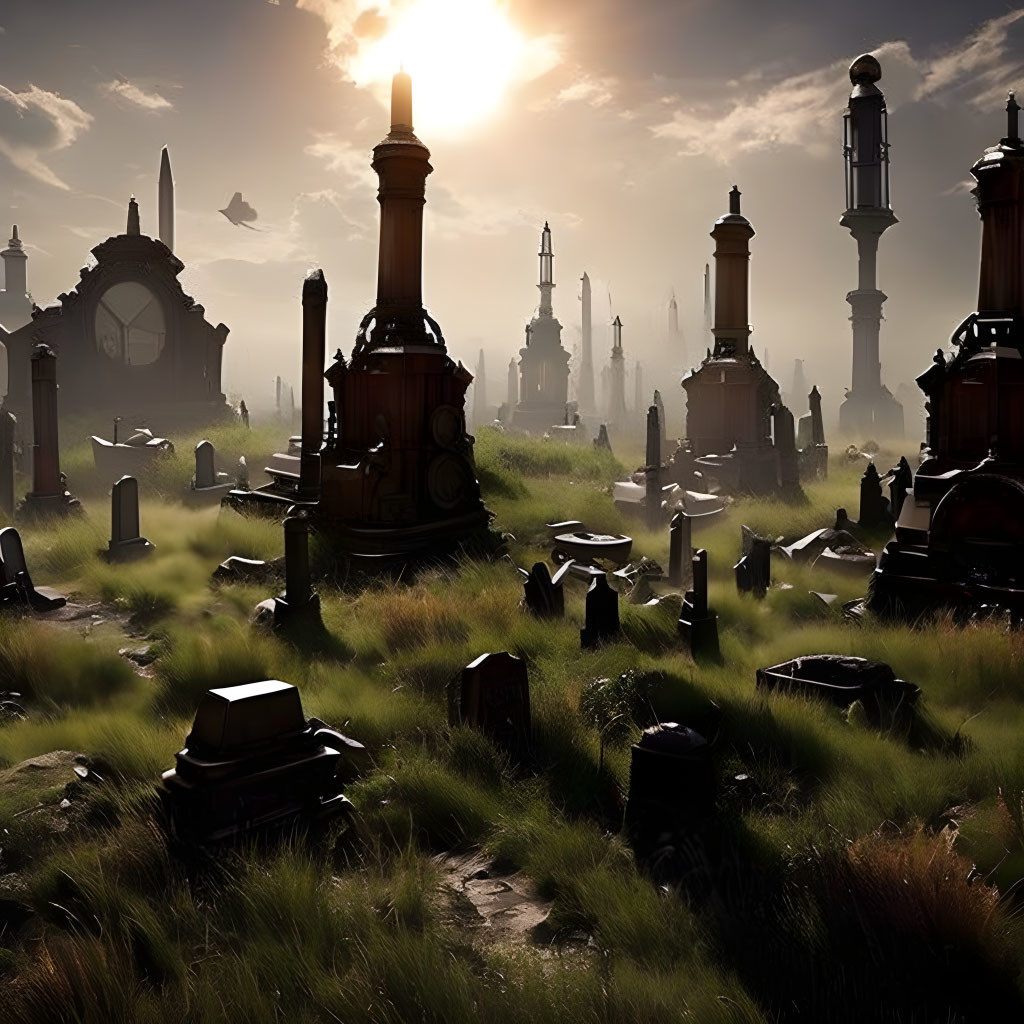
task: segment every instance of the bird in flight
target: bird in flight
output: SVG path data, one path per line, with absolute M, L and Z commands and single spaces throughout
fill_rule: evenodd
M 219 211 L 234 225 L 256 230 L 249 222 L 257 220 L 257 211 L 248 203 L 244 201 L 240 192 L 235 192 L 227 206 Z

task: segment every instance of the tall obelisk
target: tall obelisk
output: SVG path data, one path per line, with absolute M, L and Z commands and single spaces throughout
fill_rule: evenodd
M 592 414 L 595 410 L 594 374 L 592 348 L 592 319 L 591 288 L 589 276 L 585 271 L 581 280 L 582 349 L 579 388 L 579 409 L 582 414 Z
M 174 249 L 174 221 L 175 217 L 174 202 L 174 187 L 167 146 L 162 151 L 159 176 L 158 199 L 159 238 L 173 253 Z

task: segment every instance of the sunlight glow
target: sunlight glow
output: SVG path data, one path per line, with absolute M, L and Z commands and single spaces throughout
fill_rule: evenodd
M 378 39 L 367 41 L 349 64 L 349 73 L 357 85 L 373 87 L 384 99 L 393 73 L 403 67 L 413 79 L 415 128 L 426 133 L 457 134 L 494 112 L 513 84 L 533 78 L 549 69 L 557 60 L 554 43 L 551 39 L 529 39 L 509 21 L 505 4 L 497 0 L 416 0 L 390 13 L 388 27 Z

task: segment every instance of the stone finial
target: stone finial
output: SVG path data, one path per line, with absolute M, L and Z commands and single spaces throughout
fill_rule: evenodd
M 1015 98 L 1015 91 L 1009 91 L 1006 107 L 1007 117 L 1007 136 L 1003 141 L 1004 144 L 1013 145 L 1020 145 L 1019 125 L 1019 121 L 1018 117 L 1020 108 Z
M 141 234 L 139 210 L 138 204 L 133 194 L 129 199 L 127 219 L 126 234 L 136 236 Z
M 741 193 L 735 184 L 729 194 L 729 210 L 730 214 L 741 215 Z

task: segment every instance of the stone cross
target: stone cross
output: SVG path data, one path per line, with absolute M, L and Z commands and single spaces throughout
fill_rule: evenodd
M 610 587 L 606 575 L 594 576 L 586 596 L 585 611 L 585 627 L 580 631 L 581 645 L 584 649 L 592 649 L 604 642 L 615 639 L 620 632 L 619 609 L 618 605 L 619 593 Z
M 217 483 L 214 461 L 215 451 L 213 444 L 208 440 L 202 440 L 195 448 L 195 485 L 196 489 L 212 487 Z
M 506 652 L 483 654 L 463 669 L 460 682 L 459 717 L 462 723 L 485 732 L 504 745 L 524 748 L 529 742 L 531 727 L 529 685 L 525 662 Z
M 685 511 L 680 510 L 673 515 L 670 526 L 670 555 L 669 582 L 671 586 L 687 590 L 692 583 L 692 519 Z
M 322 269 L 309 272 L 304 282 L 302 292 L 303 323 L 302 336 L 302 361 L 301 404 L 302 424 L 299 491 L 306 496 L 316 496 L 320 486 L 320 453 L 323 443 L 324 368 L 326 357 L 326 319 L 328 290 Z
M 13 520 L 15 503 L 14 476 L 14 463 L 16 420 L 13 414 L 7 411 L 0 411 L 0 510 L 9 521 Z

